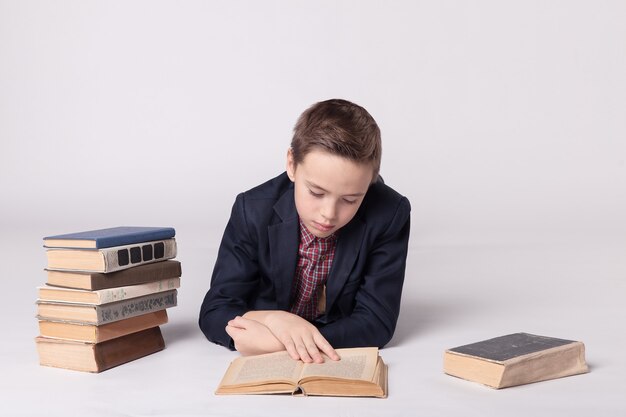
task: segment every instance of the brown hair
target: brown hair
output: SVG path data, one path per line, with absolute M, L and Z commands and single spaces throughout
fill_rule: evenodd
M 320 149 L 359 163 L 368 162 L 372 164 L 373 170 L 373 178 L 372 182 L 376 182 L 380 168 L 382 149 L 380 129 L 374 119 L 364 108 L 346 100 L 338 99 L 332 99 L 314 104 L 302 113 L 295 126 L 291 146 L 294 160 L 296 164 L 301 163 L 309 152 L 314 149 Z

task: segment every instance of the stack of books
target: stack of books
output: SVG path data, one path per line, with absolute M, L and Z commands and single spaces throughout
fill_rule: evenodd
M 160 327 L 168 321 L 166 309 L 176 306 L 181 274 L 181 263 L 175 260 L 177 249 L 174 229 L 158 227 L 118 227 L 43 238 L 47 256 L 47 284 L 38 288 L 37 313 L 40 335 L 35 339 L 41 365 L 91 372 L 100 372 L 162 350 L 165 346 Z

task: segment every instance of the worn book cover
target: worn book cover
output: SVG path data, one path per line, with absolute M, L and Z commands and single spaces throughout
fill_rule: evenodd
M 94 324 L 76 322 L 65 320 L 39 320 L 39 324 L 40 336 L 51 338 L 79 341 L 89 343 L 99 343 L 150 328 L 160 326 L 168 322 L 167 310 L 160 310 L 150 313 L 144 314 L 126 319 L 98 326 Z
M 444 372 L 453 376 L 483 384 L 493 388 L 502 388 L 531 383 L 589 372 L 585 358 L 585 347 L 582 342 L 551 337 L 542 336 L 526 333 L 515 333 L 449 349 L 444 352 Z
M 158 281 L 140 284 L 91 291 L 79 289 L 56 287 L 47 285 L 38 287 L 38 299 L 44 301 L 91 304 L 106 304 L 156 293 L 179 288 L 180 286 L 180 278 L 171 278 Z
M 108 273 L 149 263 L 167 260 L 176 257 L 177 247 L 175 238 L 165 240 L 141 243 L 132 245 L 118 246 L 100 249 L 81 249 L 51 248 L 46 250 L 48 262 L 47 270 L 67 270 Z
M 101 325 L 176 306 L 177 302 L 177 290 L 173 290 L 167 291 L 101 305 L 53 302 L 40 300 L 37 301 L 37 318 L 41 320 L 63 320 Z
M 169 239 L 175 237 L 175 229 L 170 227 L 151 227 L 124 226 L 87 231 L 44 237 L 44 247 L 75 248 L 93 248 L 97 249 L 153 241 Z
M 164 349 L 165 345 L 159 326 L 99 343 L 88 343 L 59 339 L 48 338 L 39 336 L 35 339 L 41 365 L 90 372 L 100 372 L 137 359 Z
M 145 283 L 163 280 L 182 276 L 182 270 L 180 262 L 176 260 L 167 260 L 165 261 L 145 264 L 131 268 L 109 273 L 74 271 L 47 270 L 47 284 L 53 286 L 91 290 L 98 290 Z

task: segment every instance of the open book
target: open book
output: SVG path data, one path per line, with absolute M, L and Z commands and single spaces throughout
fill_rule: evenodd
M 275 394 L 286 393 L 307 395 L 340 396 L 387 397 L 387 367 L 380 356 L 376 347 L 363 348 L 336 349 L 342 360 L 334 361 L 323 355 L 325 362 L 321 364 L 310 363 L 294 360 L 285 352 L 281 352 L 237 358 L 230 364 L 215 394 Z

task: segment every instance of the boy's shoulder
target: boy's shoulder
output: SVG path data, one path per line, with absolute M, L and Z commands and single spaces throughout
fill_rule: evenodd
M 277 213 L 280 219 L 285 219 L 290 218 L 296 215 L 293 194 L 293 185 L 286 173 L 283 173 L 275 177 L 238 195 L 235 204 L 236 209 L 244 214 L 249 221 L 262 223 L 267 222 L 273 222 L 274 215 Z
M 405 197 L 394 189 L 388 185 L 380 177 L 377 182 L 373 183 L 368 190 L 368 195 L 372 195 L 378 197 L 383 197 L 386 199 L 390 199 L 399 201 Z
M 409 200 L 404 196 L 380 180 L 379 181 L 371 185 L 359 210 L 357 215 L 367 223 L 380 223 L 387 224 L 394 218 L 398 218 L 398 220 L 409 219 L 411 207 Z
M 369 206 L 378 208 L 378 206 L 394 207 L 399 204 L 406 204 L 410 209 L 410 204 L 407 198 L 386 184 L 382 180 L 382 179 L 372 184 L 369 188 L 363 203 Z

